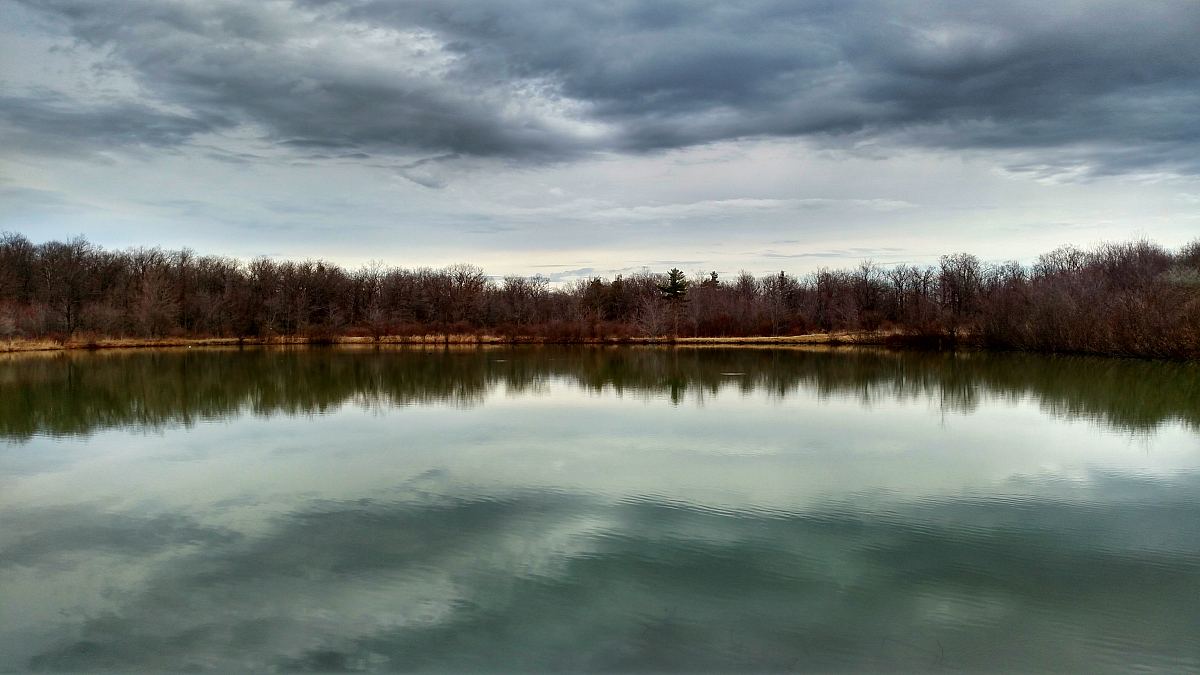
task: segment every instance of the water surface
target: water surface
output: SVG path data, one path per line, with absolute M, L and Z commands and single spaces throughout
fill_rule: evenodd
M 1200 373 L 1196 365 L 1085 358 L 804 349 L 626 348 L 190 350 L 21 356 L 0 360 L 0 670 L 235 671 L 469 670 L 604 671 L 1195 671 L 1200 669 Z

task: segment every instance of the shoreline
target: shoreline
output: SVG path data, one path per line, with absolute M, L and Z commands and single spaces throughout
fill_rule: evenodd
M 884 331 L 840 331 L 787 336 L 704 337 L 628 337 L 588 338 L 561 340 L 533 337 L 512 337 L 466 334 L 368 337 L 364 336 L 336 336 L 326 337 L 282 336 L 234 338 L 75 338 L 64 341 L 19 339 L 0 341 L 0 353 L 14 353 L 196 347 L 284 346 L 390 345 L 432 346 L 439 345 L 572 345 L 714 345 L 721 346 L 754 345 L 881 345 L 904 337 L 901 333 Z
M 64 341 L 19 339 L 15 340 L 0 340 L 0 356 L 98 351 L 133 351 L 145 349 L 178 349 L 185 348 L 234 349 L 245 347 L 311 347 L 338 346 L 363 348 L 376 347 L 451 347 L 461 348 L 550 345 L 571 346 L 663 346 L 701 348 L 739 347 L 744 348 L 867 347 L 938 352 L 970 351 L 1009 352 L 1050 355 L 1072 355 L 1108 358 L 1200 363 L 1197 357 L 1169 357 L 1140 354 L 1061 350 L 1019 350 L 989 347 L 961 334 L 957 340 L 948 336 L 922 335 L 893 330 L 841 331 L 782 336 L 703 337 L 618 337 L 557 339 L 531 336 L 511 337 L 482 334 L 438 334 L 372 337 L 351 335 L 310 337 L 300 336 L 278 336 L 243 338 L 75 338 Z

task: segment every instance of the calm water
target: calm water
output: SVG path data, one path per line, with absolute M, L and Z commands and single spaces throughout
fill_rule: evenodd
M 975 354 L 953 356 L 872 351 L 530 348 L 516 349 L 174 351 L 30 356 L 0 360 L 0 670 L 235 671 L 457 670 L 614 671 L 1200 671 L 1200 366 L 1149 362 Z

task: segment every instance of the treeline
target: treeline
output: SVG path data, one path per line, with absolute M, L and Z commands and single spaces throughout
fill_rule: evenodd
M 491 278 L 474 265 L 413 269 L 369 265 L 352 271 L 321 261 L 241 260 L 154 248 L 109 251 L 81 239 L 34 244 L 20 234 L 0 234 L 0 339 L 29 338 L 63 339 L 81 334 L 107 337 L 288 336 L 484 334 L 564 342 L 664 335 L 711 337 L 770 336 L 841 330 L 889 330 L 935 342 L 972 342 L 995 348 L 1183 358 L 1200 357 L 1200 239 L 1174 252 L 1148 241 L 1101 245 L 1088 251 L 1065 246 L 1040 256 L 1034 264 L 986 264 L 973 254 L 944 255 L 936 266 L 884 266 L 864 262 L 850 270 L 823 269 L 800 277 L 783 272 L 758 278 L 745 272 L 730 280 L 713 273 L 688 280 L 679 270 L 583 280 L 557 287 L 540 277 Z

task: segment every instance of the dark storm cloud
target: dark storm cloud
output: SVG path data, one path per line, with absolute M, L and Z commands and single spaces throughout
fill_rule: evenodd
M 11 149 L 27 149 L 53 153 L 76 153 L 82 150 L 100 150 L 117 147 L 141 146 L 162 148 L 176 146 L 196 134 L 228 126 L 228 122 L 210 115 L 197 117 L 166 112 L 141 104 L 130 102 L 83 105 L 53 91 L 24 96 L 0 95 L 0 129 L 5 129 L 6 145 Z
M 60 18 L 72 36 L 111 53 L 151 95 L 190 111 L 194 119 L 232 118 L 253 126 L 278 143 L 301 148 L 442 153 L 524 159 L 562 159 L 593 151 L 639 152 L 749 137 L 810 137 L 961 150 L 1027 150 L 1014 168 L 1048 173 L 1065 164 L 1093 174 L 1148 170 L 1200 173 L 1200 126 L 1195 117 L 1200 95 L 1200 7 L 1190 1 L 1137 4 L 1109 2 L 1011 3 L 989 6 L 966 3 L 820 2 L 677 3 L 673 2 L 553 3 L 542 0 L 417 2 L 300 0 L 288 7 L 231 3 L 204 4 L 56 0 L 28 4 Z M 149 142 L 182 138 L 189 128 L 184 133 L 151 129 Z

